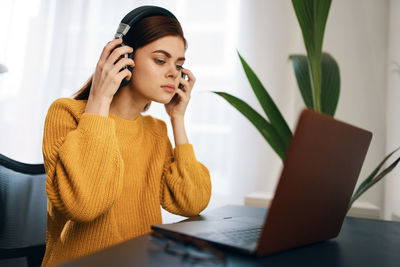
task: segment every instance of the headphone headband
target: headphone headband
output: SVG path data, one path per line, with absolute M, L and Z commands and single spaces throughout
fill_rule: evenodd
M 144 18 L 152 16 L 167 16 L 176 19 L 176 17 L 169 11 L 163 8 L 156 6 L 152 6 L 148 5 L 146 6 L 142 6 L 135 9 L 130 12 L 122 19 L 120 24 L 115 35 L 115 38 L 121 38 L 126 35 L 129 30 L 139 21 Z

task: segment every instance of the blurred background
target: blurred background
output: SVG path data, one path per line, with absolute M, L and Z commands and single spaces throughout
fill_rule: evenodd
M 282 167 L 281 161 L 254 127 L 237 111 L 224 100 L 209 91 L 224 91 L 243 99 L 259 112 L 264 114 L 254 95 L 236 54 L 238 50 L 256 73 L 275 101 L 293 130 L 303 105 L 291 63 L 288 59 L 289 54 L 305 53 L 301 32 L 290 1 L 260 0 L 194 0 L 146 1 L 122 0 L 2 0 L 0 6 L 0 85 L 0 153 L 19 161 L 30 163 L 41 163 L 44 120 L 51 102 L 60 97 L 69 97 L 80 88 L 93 72 L 103 47 L 113 36 L 121 19 L 131 10 L 141 5 L 159 5 L 173 12 L 181 23 L 188 43 L 185 67 L 191 70 L 197 78 L 185 119 L 189 141 L 193 144 L 197 159 L 210 169 L 213 186 L 212 200 L 207 210 L 226 204 L 244 204 L 245 199 L 267 201 L 273 193 Z M 400 0 L 333 0 L 325 32 L 323 51 L 329 52 L 338 62 L 341 74 L 341 94 L 335 118 L 372 131 L 374 136 L 358 182 L 362 181 L 387 154 L 400 145 L 400 4 Z M 378 218 L 400 220 L 400 171 L 396 170 L 360 198 L 359 202 Z M 154 103 L 146 113 L 168 122 L 170 141 L 174 144 L 169 118 L 161 104 Z M 177 217 L 164 213 L 166 220 Z

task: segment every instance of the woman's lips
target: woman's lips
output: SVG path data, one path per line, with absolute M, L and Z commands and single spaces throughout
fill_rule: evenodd
M 161 86 L 164 90 L 170 93 L 174 93 L 175 92 L 175 88 L 171 86 Z

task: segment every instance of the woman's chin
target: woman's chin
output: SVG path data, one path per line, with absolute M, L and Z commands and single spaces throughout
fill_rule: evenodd
M 170 103 L 171 99 L 172 101 L 173 96 L 169 96 L 171 97 L 162 97 L 162 98 L 160 97 L 159 99 L 155 99 L 152 101 L 154 101 L 161 104 L 166 104 Z

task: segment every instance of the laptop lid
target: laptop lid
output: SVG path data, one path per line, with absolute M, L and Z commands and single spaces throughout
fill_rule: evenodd
M 295 132 L 285 158 L 284 164 L 266 220 L 257 248 L 257 255 L 264 255 L 336 237 L 339 233 L 357 180 L 372 137 L 372 133 L 308 109 L 304 109 L 300 115 Z

